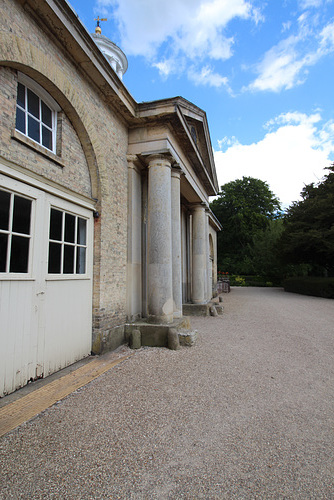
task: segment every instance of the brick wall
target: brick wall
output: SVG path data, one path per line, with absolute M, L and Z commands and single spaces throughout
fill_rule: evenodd
M 0 135 L 0 155 L 25 168 L 76 192 L 96 199 L 96 207 L 101 216 L 95 222 L 93 315 L 93 340 L 100 332 L 107 332 L 115 326 L 124 323 L 126 316 L 126 255 L 127 233 L 127 165 L 126 156 L 128 140 L 128 131 L 122 120 L 112 108 L 106 104 L 106 99 L 77 63 L 69 57 L 65 47 L 41 26 L 37 16 L 13 0 L 3 0 L 1 8 L 0 25 L 0 61 L 4 62 L 0 69 L 1 108 Z M 40 83 L 59 104 L 62 110 L 60 117 L 61 127 L 61 166 L 12 137 L 15 120 L 17 77 L 18 69 Z

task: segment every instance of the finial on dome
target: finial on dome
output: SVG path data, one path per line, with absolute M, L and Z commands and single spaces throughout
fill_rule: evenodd
M 98 22 L 95 29 L 95 33 L 92 33 L 92 37 L 96 44 L 108 61 L 111 66 L 121 80 L 127 70 L 128 64 L 127 59 L 125 55 L 121 49 L 107 37 L 101 34 L 100 21 L 107 21 L 107 18 L 100 18 L 99 16 L 94 20 Z
M 99 16 L 95 19 L 93 20 L 97 21 L 97 24 L 95 29 L 95 33 L 97 34 L 101 34 L 102 31 L 100 25 L 100 21 L 107 21 L 107 18 L 100 18 Z

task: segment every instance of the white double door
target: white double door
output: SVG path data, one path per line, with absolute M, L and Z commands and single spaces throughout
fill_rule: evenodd
M 46 376 L 88 355 L 91 349 L 92 315 L 93 229 L 92 211 L 81 203 L 77 204 L 73 198 L 69 200 L 1 174 L 0 175 L 0 239 L 1 243 L 0 284 L 0 395 L 9 393 L 33 380 Z

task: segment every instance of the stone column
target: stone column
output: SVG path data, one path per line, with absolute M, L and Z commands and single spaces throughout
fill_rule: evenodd
M 171 205 L 172 227 L 172 280 L 173 290 L 174 312 L 174 318 L 178 318 L 182 317 L 182 279 L 181 256 L 181 214 L 180 191 L 180 178 L 182 172 L 180 168 L 175 166 L 172 168 L 171 185 Z
M 206 301 L 205 293 L 206 285 L 206 240 L 206 224 L 205 205 L 199 204 L 193 207 L 193 213 L 192 217 L 193 221 L 192 248 L 192 302 L 196 304 L 205 303 Z
M 134 163 L 138 158 L 134 155 L 127 155 L 128 165 L 128 221 L 127 244 L 127 319 L 131 321 L 141 318 L 142 306 L 142 239 L 141 237 L 142 229 L 141 174 Z
M 209 213 L 207 209 L 206 211 L 206 284 L 207 282 L 206 289 L 206 297 L 208 301 L 210 301 L 212 297 L 212 284 L 211 286 L 212 276 L 211 270 L 212 266 L 210 264 L 210 253 L 209 222 Z
M 148 272 L 148 309 L 149 319 L 154 322 L 161 323 L 169 323 L 173 321 L 172 269 L 172 241 L 171 218 L 171 157 L 160 154 L 148 156 Z

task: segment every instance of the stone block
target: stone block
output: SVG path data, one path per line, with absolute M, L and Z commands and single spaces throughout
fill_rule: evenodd
M 141 346 L 141 333 L 139 329 L 135 329 L 131 332 L 130 337 L 130 347 L 133 349 L 139 349 Z
M 168 333 L 168 348 L 172 350 L 178 350 L 180 347 L 179 336 L 178 331 L 174 328 L 169 328 Z
M 216 306 L 212 305 L 210 307 L 210 315 L 213 316 L 218 316 L 218 312 L 217 311 Z
M 221 305 L 216 305 L 215 307 L 218 314 L 218 315 L 222 315 L 223 313 L 224 307 Z
M 207 304 L 183 304 L 183 315 L 190 316 L 208 316 L 209 314 L 209 305 Z
M 179 342 L 181 346 L 185 346 L 190 347 L 194 345 L 196 341 L 198 336 L 198 333 L 195 329 L 194 331 L 180 332 L 179 333 Z

